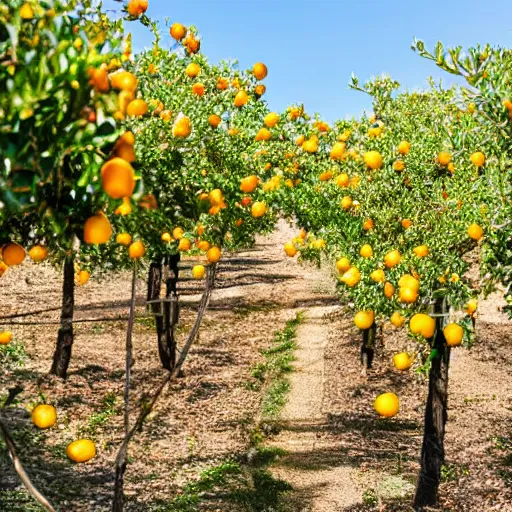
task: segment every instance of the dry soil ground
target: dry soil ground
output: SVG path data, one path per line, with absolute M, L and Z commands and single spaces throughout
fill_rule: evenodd
M 167 390 L 131 447 L 127 478 L 128 511 L 174 510 L 348 512 L 376 510 L 409 510 L 421 441 L 421 427 L 426 387 L 424 380 L 412 373 L 397 373 L 389 363 L 394 352 L 411 346 L 405 335 L 387 329 L 368 378 L 362 377 L 358 361 L 359 337 L 348 316 L 338 307 L 329 272 L 301 266 L 283 255 L 282 244 L 295 233 L 285 223 L 270 237 L 260 239 L 256 248 L 222 260 L 219 283 L 196 344 L 185 366 L 185 376 Z M 70 374 L 66 383 L 47 376 L 56 336 L 56 325 L 0 325 L 13 331 L 16 345 L 26 348 L 0 361 L 0 393 L 17 385 L 24 387 L 18 403 L 5 414 L 29 473 L 60 511 L 108 511 L 112 492 L 114 455 L 122 437 L 122 396 L 124 368 L 124 321 L 77 324 Z M 511 324 L 499 310 L 499 299 L 494 298 L 481 305 L 478 327 L 480 342 L 470 351 L 454 350 L 450 375 L 450 404 L 441 511 L 512 511 L 512 389 Z M 291 387 L 286 408 L 262 446 L 281 454 L 270 468 L 274 476 L 292 484 L 293 489 L 269 506 L 255 499 L 235 505 L 218 490 L 200 493 L 199 502 L 178 508 L 173 498 L 205 469 L 232 460 L 245 461 L 261 407 L 263 390 L 252 388 L 251 368 L 262 359 L 261 350 L 269 347 L 276 332 L 299 311 L 306 313 L 297 333 L 296 371 L 290 375 Z M 59 306 L 61 279 L 49 266 L 26 263 L 7 272 L 0 282 L 0 315 Z M 77 290 L 77 318 L 125 316 L 128 310 L 129 274 L 120 274 L 92 281 Z M 162 378 L 151 320 L 140 319 L 136 321 L 133 407 L 137 407 Z M 0 454 L 0 511 L 38 511 L 24 495 L 2 447 Z M 65 444 L 79 436 L 93 437 L 98 445 L 98 456 L 88 464 L 74 465 L 65 456 Z M 58 427 L 41 432 L 31 425 L 27 410 L 43 398 L 58 407 Z M 401 414 L 392 420 L 379 420 L 371 409 L 375 395 L 391 389 L 401 397 Z M 195 281 L 182 284 L 183 300 L 180 334 L 183 338 L 192 322 L 201 287 Z M 145 286 L 143 277 L 137 283 L 137 315 L 145 315 Z M 57 310 L 15 321 L 36 322 L 58 320 Z

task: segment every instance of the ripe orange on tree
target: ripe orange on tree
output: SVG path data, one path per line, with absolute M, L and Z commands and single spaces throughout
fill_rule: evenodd
M 354 317 L 354 322 L 356 326 L 360 329 L 364 330 L 368 329 L 373 325 L 374 321 L 374 313 L 371 309 L 367 311 L 358 311 Z
M 182 116 L 182 117 L 177 119 L 174 124 L 172 132 L 174 137 L 181 138 L 187 138 L 191 133 L 191 125 L 190 118 L 186 116 Z
M 132 240 L 132 236 L 128 233 L 120 233 L 116 235 L 116 243 L 117 243 L 121 245 L 128 246 L 131 244 Z
M 182 228 L 181 227 L 177 227 L 173 229 L 172 235 L 174 239 L 179 240 L 183 237 L 184 232 Z
M 194 62 L 193 62 L 189 64 L 188 64 L 185 70 L 186 75 L 191 78 L 196 77 L 200 74 L 201 70 L 201 69 L 200 65 Z
M 177 41 L 181 41 L 186 35 L 187 34 L 187 30 L 182 24 L 178 23 L 173 23 L 171 26 L 170 31 L 170 35 Z
M 119 199 L 131 196 L 135 187 L 135 176 L 134 171 L 129 162 L 128 162 L 122 158 L 114 157 L 103 165 L 101 169 L 101 174 L 102 186 L 105 193 L 114 199 Z
M 451 160 L 451 154 L 448 152 L 443 152 L 440 152 L 438 156 L 438 161 L 440 164 L 441 165 L 445 166 L 449 164 Z
M 383 159 L 380 153 L 376 151 L 369 151 L 364 154 L 363 158 L 365 163 L 369 169 L 375 170 L 381 168 L 383 164 Z
M 485 156 L 482 152 L 478 151 L 479 152 L 475 152 L 470 155 L 470 159 L 473 164 L 478 167 L 482 167 L 485 163 Z
M 221 255 L 221 251 L 219 247 L 213 246 L 207 252 L 207 258 L 210 263 L 217 263 L 220 259 Z
M 247 103 L 249 99 L 247 93 L 243 90 L 241 90 L 237 92 L 237 93 L 234 100 L 234 103 L 236 107 L 241 107 Z
M 142 14 L 145 13 L 148 7 L 148 0 L 130 0 L 128 3 L 127 8 L 127 12 L 132 16 L 138 17 Z
M 97 214 L 87 219 L 84 225 L 84 241 L 89 244 L 102 244 L 107 242 L 112 235 L 112 228 L 108 219 L 102 212 L 98 212 Z
M 4 262 L 7 266 L 13 266 L 21 264 L 24 260 L 26 255 L 25 250 L 18 243 L 12 242 L 4 246 L 2 250 L 2 258 Z
M 397 250 L 392 250 L 385 255 L 385 257 L 384 261 L 387 268 L 391 268 L 401 263 L 401 255 L 399 251 Z
M 349 259 L 345 257 L 340 257 L 336 262 L 336 267 L 340 273 L 343 273 L 347 271 L 350 267 L 350 263 Z
M 132 93 L 136 90 L 138 83 L 136 76 L 129 72 L 124 70 L 119 71 L 110 76 L 110 81 L 113 88 L 116 89 Z
M 142 99 L 134 99 L 127 105 L 126 110 L 126 114 L 131 117 L 140 116 L 145 115 L 148 111 L 148 104 Z
M 447 345 L 453 347 L 461 345 L 462 343 L 464 333 L 463 329 L 460 325 L 455 323 L 451 323 L 444 327 L 443 332 Z
M 395 288 L 391 282 L 385 282 L 384 287 L 384 293 L 385 297 L 389 299 L 394 295 L 395 289 Z
M 365 258 L 369 258 L 373 256 L 373 251 L 372 247 L 368 244 L 364 244 L 361 248 L 360 251 L 360 255 Z
M 252 216 L 256 218 L 261 217 L 267 212 L 267 207 L 265 202 L 261 201 L 257 201 L 255 202 L 254 202 L 251 208 L 251 212 Z
M 434 334 L 436 326 L 435 319 L 426 314 L 422 313 L 417 313 L 410 319 L 409 326 L 412 333 L 421 335 L 427 339 L 431 338 Z
M 411 148 L 411 144 L 407 141 L 401 141 L 398 147 L 398 150 L 401 155 L 407 155 L 409 152 Z
M 483 237 L 483 230 L 478 224 L 474 223 L 468 227 L 467 232 L 468 236 L 472 239 L 477 241 Z
M 35 245 L 30 249 L 28 253 L 30 258 L 35 262 L 40 262 L 47 258 L 48 251 L 46 247 L 39 245 Z
M 253 74 L 257 80 L 262 80 L 267 76 L 268 72 L 267 66 L 261 62 L 257 62 L 253 67 L 252 72 L 253 70 Z
M 88 281 L 90 278 L 90 273 L 86 270 L 83 270 L 79 271 L 76 277 L 77 280 L 79 285 L 85 285 Z
M 250 175 L 242 179 L 240 187 L 241 190 L 246 193 L 252 193 L 257 187 L 259 183 L 259 179 L 258 176 L 254 175 Z
M 216 128 L 218 127 L 222 120 L 220 116 L 213 114 L 209 116 L 208 120 L 211 127 Z
M 132 243 L 131 243 L 128 249 L 128 254 L 131 259 L 139 259 L 144 256 L 145 252 L 145 247 L 142 241 L 136 241 Z
M 409 354 L 405 352 L 403 352 L 396 354 L 393 358 L 393 362 L 395 367 L 399 370 L 405 370 L 409 369 L 412 365 L 413 364 L 413 360 L 409 355 Z
M 284 244 L 284 250 L 287 255 L 287 256 L 292 257 L 296 256 L 297 250 L 292 242 L 288 242 Z
M 194 279 L 203 279 L 205 275 L 205 267 L 202 265 L 195 265 L 192 269 L 192 275 Z
M 396 328 L 402 327 L 405 322 L 405 317 L 403 316 L 398 312 L 394 312 L 391 317 L 390 320 L 393 326 L 398 327 Z
M 183 237 L 179 240 L 178 249 L 179 251 L 185 252 L 191 249 L 191 243 L 189 239 L 184 237 Z

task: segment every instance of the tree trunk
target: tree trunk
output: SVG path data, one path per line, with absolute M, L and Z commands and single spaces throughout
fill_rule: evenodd
M 156 300 L 160 298 L 162 279 L 162 264 L 159 262 L 151 262 L 148 275 L 148 286 L 147 301 Z M 161 361 L 165 369 L 164 361 L 162 358 L 162 353 L 161 348 L 165 342 L 164 318 L 161 314 L 160 305 L 156 304 L 151 304 L 151 310 L 154 315 L 159 353 Z
M 426 507 L 437 505 L 438 497 L 438 489 L 441 477 L 441 468 L 444 463 L 444 446 L 445 426 L 447 419 L 448 376 L 450 349 L 446 344 L 442 328 L 444 317 L 437 317 L 437 328 L 432 349 L 433 356 L 431 360 L 431 368 L 429 374 L 429 388 L 424 421 L 424 433 L 421 456 L 421 467 L 414 502 L 415 511 L 421 512 Z M 435 312 L 444 314 L 446 310 L 441 300 L 435 303 Z
M 179 271 L 178 266 L 180 259 L 180 254 L 170 256 L 167 262 L 168 268 L 168 276 L 166 280 L 166 297 L 171 302 L 164 302 L 164 308 L 163 327 L 164 331 L 163 335 L 159 340 L 159 348 L 160 358 L 164 368 L 172 372 L 176 365 L 176 340 L 174 334 L 175 327 L 178 322 L 179 314 L 179 309 L 177 289 L 177 285 L 179 277 Z
M 63 291 L 61 315 L 56 348 L 53 358 L 53 362 L 50 373 L 65 379 L 67 376 L 68 367 L 70 362 L 73 342 L 73 327 L 74 303 L 74 266 L 73 257 L 69 257 L 64 261 L 63 272 L 64 276 L 63 285 Z
M 360 353 L 362 368 L 362 375 L 367 376 L 367 370 L 371 368 L 373 360 L 376 336 L 376 324 L 374 323 L 370 328 L 363 331 L 362 334 L 361 355 Z

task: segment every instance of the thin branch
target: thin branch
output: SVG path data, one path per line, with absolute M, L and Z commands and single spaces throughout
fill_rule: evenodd
M 126 433 L 117 455 L 115 464 L 116 472 L 113 507 L 113 512 L 123 512 L 123 479 L 126 468 L 126 464 L 127 452 L 129 444 L 136 432 L 141 430 L 144 422 L 147 417 L 151 412 L 166 386 L 178 376 L 190 349 L 195 339 L 205 312 L 208 306 L 215 280 L 216 272 L 216 265 L 213 265 L 208 268 L 208 274 L 205 287 L 198 310 L 195 322 L 188 336 L 177 363 L 173 371 L 167 374 L 155 391 L 149 403 L 143 405 L 135 422 L 131 429 Z
M 34 485 L 30 479 L 23 466 L 20 459 L 17 454 L 15 445 L 7 426 L 0 416 L 0 429 L 5 440 L 9 454 L 16 472 L 24 485 L 32 497 L 44 507 L 48 512 L 57 512 L 45 497 Z M 9 391 L 9 396 L 2 408 L 9 404 L 21 390 L 21 388 L 15 388 Z

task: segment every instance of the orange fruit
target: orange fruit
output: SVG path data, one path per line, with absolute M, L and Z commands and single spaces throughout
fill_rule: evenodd
M 305 140 L 305 136 L 303 135 L 299 135 L 295 140 L 296 145 L 301 147 Z
M 451 323 L 444 327 L 443 332 L 447 345 L 453 347 L 461 345 L 462 343 L 464 333 L 463 329 L 460 325 L 455 323 Z
M 374 227 L 374 223 L 372 219 L 370 218 L 369 218 L 365 220 L 363 224 L 363 228 L 365 231 L 369 231 L 370 230 Z
M 242 179 L 240 187 L 241 190 L 246 193 L 252 193 L 257 187 L 259 183 L 259 179 L 256 175 L 252 175 Z
M 275 112 L 270 112 L 272 113 L 267 114 L 264 119 L 264 123 L 267 127 L 272 128 L 278 123 L 279 119 L 279 115 Z
M 213 246 L 207 252 L 207 258 L 210 263 L 217 263 L 220 259 L 221 255 L 221 251 L 219 247 Z
M 166 242 L 164 243 L 169 243 L 173 240 L 170 234 L 171 233 L 165 232 L 161 234 L 161 241 Z
M 372 272 L 371 271 L 370 277 L 373 281 L 378 282 L 384 282 L 385 280 L 385 274 L 383 270 L 381 269 L 377 269 Z
M 115 209 L 114 213 L 117 215 L 124 215 L 122 216 L 128 215 L 132 212 L 132 208 L 130 198 L 125 196 L 122 200 L 122 204 L 118 207 Z
M 405 229 L 407 229 L 412 226 L 412 221 L 409 219 L 403 219 L 401 222 L 402 227 Z
M 3 331 L 5 332 L 0 332 L 0 345 L 6 345 L 11 342 L 12 337 L 12 333 L 8 331 Z
M 192 275 L 194 279 L 203 279 L 205 275 L 205 267 L 202 265 L 195 265 L 192 269 Z
M 173 229 L 172 235 L 174 239 L 179 240 L 183 237 L 184 232 L 182 228 L 178 227 L 177 227 Z
M 0 261 L 0 277 L 2 277 L 4 273 L 8 270 L 8 266 L 1 260 Z
M 465 308 L 466 313 L 470 315 L 473 315 L 475 312 L 477 308 L 478 302 L 476 299 L 470 299 L 466 305 Z
M 29 20 L 33 18 L 34 16 L 34 12 L 32 6 L 27 2 L 21 6 L 19 12 L 21 19 L 25 20 Z
M 409 152 L 411 148 L 411 144 L 407 141 L 401 141 L 398 147 L 398 152 L 403 155 L 407 155 Z
M 138 83 L 136 76 L 129 72 L 124 70 L 117 72 L 110 77 L 111 84 L 113 88 L 118 90 L 125 91 L 132 93 L 136 90 Z
M 258 141 L 268 141 L 271 137 L 271 132 L 266 128 L 261 128 L 257 133 L 255 137 L 255 140 Z
M 402 160 L 396 160 L 393 165 L 393 169 L 398 172 L 400 172 L 404 170 L 405 168 L 405 162 Z
M 341 173 L 341 174 L 337 176 L 335 181 L 338 186 L 343 188 L 348 186 L 350 182 L 350 179 L 347 173 Z
M 123 115 L 123 119 L 124 117 L 124 113 L 126 113 L 126 109 L 130 102 L 134 100 L 134 94 L 130 91 L 121 91 L 118 95 L 118 104 L 119 110 Z
M 174 137 L 182 138 L 186 138 L 190 135 L 191 131 L 191 126 L 190 117 L 184 116 L 175 121 L 172 132 Z
M 406 370 L 410 368 L 412 366 L 413 362 L 413 358 L 410 357 L 408 353 L 404 352 L 396 354 L 393 358 L 393 362 L 396 369 L 401 370 Z
M 421 245 L 416 247 L 413 249 L 414 254 L 419 258 L 421 258 L 425 257 L 429 254 L 429 250 L 427 246 L 425 245 Z
M 13 266 L 21 264 L 25 260 L 26 254 L 24 248 L 15 242 L 11 242 L 4 246 L 2 250 L 2 258 L 4 262 L 7 266 Z
M 216 84 L 217 89 L 222 90 L 224 90 L 228 88 L 228 82 L 226 79 L 219 77 Z
M 196 77 L 200 74 L 201 70 L 201 68 L 198 63 L 191 62 L 193 63 L 188 64 L 185 70 L 186 75 L 191 78 Z
M 392 283 L 390 282 L 385 282 L 384 289 L 384 293 L 385 297 L 389 299 L 394 295 L 395 289 Z
M 197 247 L 202 251 L 207 252 L 210 247 L 210 243 L 207 241 L 203 241 L 205 240 L 197 242 Z
M 209 197 L 210 204 L 213 206 L 220 206 L 223 201 L 224 200 L 222 191 L 219 189 L 215 189 L 210 192 L 208 197 Z
M 125 143 L 116 144 L 115 152 L 116 156 L 130 163 L 135 162 L 136 156 L 134 151 L 133 146 Z
M 127 9 L 128 13 L 132 16 L 138 17 L 142 14 L 145 13 L 148 7 L 148 0 L 130 0 L 127 5 Z
M 385 255 L 385 264 L 387 268 L 391 268 L 397 265 L 401 262 L 401 255 L 399 251 L 397 250 L 392 250 Z
M 90 78 L 89 84 L 93 86 L 94 89 L 98 92 L 107 92 L 110 87 L 108 77 L 108 73 L 106 69 L 98 69 L 90 68 L 88 71 Z
M 374 407 L 376 411 L 380 416 L 388 418 L 395 416 L 399 411 L 399 400 L 396 394 L 388 392 L 382 394 L 377 397 L 374 403 Z
M 482 238 L 483 236 L 483 230 L 478 224 L 474 223 L 468 227 L 467 232 L 468 236 L 472 239 L 474 240 L 478 240 Z
M 405 321 L 405 318 L 398 312 L 394 312 L 391 317 L 390 320 L 393 326 L 398 327 L 396 328 L 402 327 Z
M 261 201 L 257 201 L 252 204 L 251 208 L 251 212 L 252 216 L 256 218 L 261 217 L 267 212 L 267 207 L 265 202 Z
M 204 84 L 200 83 L 194 83 L 192 87 L 192 93 L 198 96 L 203 96 L 205 92 L 205 88 Z
M 130 131 L 126 131 L 120 137 L 118 141 L 118 143 L 124 143 L 133 146 L 135 142 L 135 138 L 133 133 Z
M 193 54 L 197 53 L 200 49 L 200 41 L 191 33 L 189 33 L 189 34 L 183 42 L 184 45 L 186 50 L 188 54 Z
M 438 160 L 439 164 L 444 166 L 449 164 L 451 160 L 451 154 L 447 152 L 440 152 L 438 156 Z
M 399 292 L 399 298 L 400 302 L 405 303 L 413 303 L 417 301 L 418 297 L 418 291 L 413 288 L 405 287 L 400 287 Z
M 288 242 L 284 244 L 284 250 L 287 255 L 287 256 L 292 257 L 296 256 L 297 250 L 292 242 Z
M 420 313 L 416 314 L 410 319 L 409 326 L 412 333 L 421 335 L 425 338 L 431 338 L 434 334 L 436 326 L 436 322 L 435 319 L 426 314 Z
M 372 247 L 368 244 L 364 244 L 361 248 L 360 251 L 360 255 L 365 258 L 369 258 L 373 256 L 373 251 Z
M 80 270 L 77 276 L 77 280 L 79 285 L 85 285 L 88 281 L 90 277 L 90 273 L 86 270 Z
M 254 92 L 256 96 L 261 97 L 266 91 L 266 86 L 262 84 L 257 84 L 259 85 L 255 86 Z
M 346 272 L 350 267 L 350 263 L 349 259 L 345 257 L 340 257 L 336 262 L 336 267 L 339 272 L 342 273 Z
M 332 178 L 333 174 L 333 172 L 331 171 L 327 171 L 322 173 L 319 175 L 319 180 L 322 181 L 328 181 Z
M 178 250 L 183 251 L 189 251 L 191 247 L 191 243 L 189 239 L 184 237 L 183 237 L 179 240 L 178 249 Z
M 211 127 L 216 128 L 218 127 L 222 120 L 220 116 L 213 114 L 209 116 L 208 121 Z
M 342 199 L 340 204 L 343 209 L 346 210 L 347 210 L 352 206 L 353 202 L 351 197 L 349 196 L 344 196 Z
M 112 229 L 109 221 L 105 215 L 101 212 L 87 219 L 84 225 L 84 241 L 89 244 L 102 244 L 107 242 L 112 235 Z
M 482 152 L 478 151 L 479 152 L 475 152 L 470 155 L 470 159 L 473 164 L 478 167 L 482 167 L 485 163 L 485 156 Z
M 359 270 L 355 267 L 352 266 L 342 275 L 341 280 L 343 282 L 348 286 L 350 287 L 354 287 L 360 280 L 361 275 L 360 274 Z
M 409 274 L 406 274 L 402 275 L 398 282 L 398 286 L 401 287 L 406 288 L 410 288 L 416 291 L 419 291 L 420 284 L 417 278 Z
M 364 330 L 369 329 L 373 325 L 374 321 L 374 312 L 371 310 L 367 311 L 358 311 L 354 317 L 354 323 L 359 329 Z
M 120 244 L 121 245 L 128 246 L 131 244 L 132 240 L 132 236 L 128 233 L 118 233 L 116 237 L 116 243 Z
M 127 105 L 126 110 L 126 114 L 131 117 L 142 116 L 147 113 L 148 109 L 148 104 L 142 99 L 134 99 Z
M 49 428 L 53 426 L 56 422 L 57 418 L 56 409 L 51 405 L 44 404 L 40 404 L 33 409 L 31 416 L 32 421 L 38 428 L 43 429 Z
M 237 107 L 241 107 L 247 103 L 249 99 L 247 93 L 243 90 L 241 90 L 237 92 L 237 93 L 234 100 L 234 105 Z
M 142 241 L 135 241 L 129 245 L 128 252 L 129 257 L 132 259 L 139 259 L 144 256 L 145 252 L 145 247 Z
M 159 118 L 166 122 L 170 120 L 172 116 L 172 111 L 168 110 L 164 110 L 159 114 Z
M 267 66 L 261 62 L 257 62 L 253 67 L 252 72 L 253 70 L 253 74 L 257 80 L 262 80 L 267 76 L 268 72 Z
M 108 196 L 114 199 L 118 199 L 131 196 L 135 187 L 135 175 L 130 163 L 122 158 L 114 157 L 103 165 L 101 169 L 101 177 L 103 189 Z
M 95 457 L 96 453 L 96 448 L 94 442 L 88 439 L 81 439 L 73 442 L 68 445 L 66 449 L 66 453 L 69 458 L 73 461 L 77 463 L 85 462 Z
M 30 249 L 28 253 L 30 258 L 35 262 L 40 262 L 46 259 L 48 252 L 47 248 L 43 246 L 39 245 L 35 245 Z
M 346 146 L 344 142 L 336 142 L 332 147 L 330 153 L 330 158 L 334 160 L 343 160 L 345 157 L 345 152 Z
M 181 41 L 186 35 L 187 34 L 187 30 L 182 24 L 178 23 L 173 23 L 171 27 L 170 28 L 170 35 L 177 41 Z
M 369 169 L 375 170 L 381 168 L 383 164 L 383 160 L 382 157 L 380 153 L 376 151 L 370 151 L 365 153 L 363 158 L 365 163 Z
M 302 149 L 308 153 L 316 153 L 318 149 L 318 143 L 314 140 L 309 139 L 304 142 L 302 146 Z

